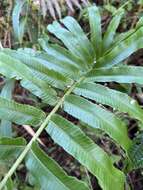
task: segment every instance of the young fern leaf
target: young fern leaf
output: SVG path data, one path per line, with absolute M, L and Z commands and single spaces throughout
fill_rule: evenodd
M 143 32 L 143 27 L 141 27 L 136 30 L 136 31 L 120 42 L 116 44 L 115 45 L 108 53 L 108 50 L 106 54 L 106 51 L 104 56 L 98 59 L 96 67 L 113 67 L 111 66 L 116 65 L 123 61 L 133 53 L 139 49 L 143 48 L 143 42 L 142 44 L 143 38 L 142 36 Z
M 91 40 L 89 40 L 77 22 L 73 18 L 69 17 L 64 18 L 59 24 L 56 20 L 53 24 L 48 26 L 48 30 L 58 38 L 64 44 L 66 48 L 60 47 L 60 45 L 55 45 L 39 40 L 45 52 L 37 52 L 31 55 L 24 50 L 10 51 L 6 55 L 5 50 L 0 52 L 0 73 L 5 76 L 16 79 L 21 81 L 22 86 L 26 88 L 41 99 L 49 104 L 56 105 L 43 122 L 45 114 L 36 108 L 21 105 L 8 101 L 10 106 L 10 121 L 20 124 L 29 124 L 31 125 L 40 124 L 41 119 L 43 121 L 35 134 L 4 178 L 0 184 L 0 189 L 2 189 L 8 180 L 28 153 L 27 164 L 28 168 L 40 184 L 42 189 L 42 182 L 52 189 L 56 188 L 73 189 L 73 186 L 69 186 L 68 180 L 74 181 L 68 178 L 64 187 L 62 175 L 67 178 L 61 169 L 42 152 L 36 147 L 35 142 L 41 133 L 45 128 L 55 142 L 64 148 L 67 152 L 73 156 L 90 171 L 93 175 L 97 177 L 100 184 L 103 190 L 114 190 L 117 184 L 119 190 L 124 190 L 125 174 L 115 167 L 110 156 L 81 131 L 79 127 L 60 116 L 61 111 L 55 116 L 56 112 L 60 109 L 78 119 L 79 123 L 84 122 L 88 127 L 97 128 L 103 131 L 111 137 L 119 146 L 125 150 L 124 156 L 128 156 L 128 152 L 132 145 L 132 142 L 128 136 L 126 124 L 113 113 L 90 100 L 93 100 L 117 109 L 121 112 L 127 113 L 132 117 L 142 122 L 142 111 L 137 102 L 129 97 L 129 96 L 115 90 L 112 90 L 99 84 L 95 84 L 95 82 L 109 82 L 113 81 L 121 83 L 136 83 L 143 84 L 143 67 L 125 66 L 114 66 L 122 61 L 135 51 L 142 48 L 143 40 L 142 36 L 143 34 L 142 26 L 137 27 L 134 31 L 129 33 L 120 41 L 111 44 L 110 37 L 114 41 L 115 32 L 120 19 L 117 17 L 111 23 L 114 31 L 107 30 L 108 48 L 106 52 L 104 46 L 105 42 L 102 38 L 101 27 L 100 23 L 101 19 L 99 13 L 98 8 L 95 6 L 88 9 L 89 20 L 91 28 Z M 89 188 L 80 182 L 79 189 L 87 189 Z M 4 103 L 0 105 L 1 112 L 5 111 Z M 58 89 L 62 92 L 63 96 L 58 98 Z M 36 118 L 41 114 L 42 118 L 36 123 Z M 58 184 L 57 174 L 62 176 L 58 176 L 62 183 Z M 27 119 L 26 110 L 31 118 Z M 21 116 L 24 111 L 24 120 Z M 48 162 L 50 165 L 53 168 L 48 168 Z M 49 169 L 52 169 L 52 173 L 49 174 Z M 43 173 L 39 174 L 38 169 Z M 55 174 L 54 166 L 57 170 Z M 118 23 L 114 22 L 117 18 Z M 7 114 L 3 113 L 2 117 Z M 44 177 L 40 180 L 41 175 Z M 45 101 L 45 97 L 49 99 Z M 102 51 L 105 54 L 101 55 Z M 59 85 L 60 81 L 63 84 Z
M 82 69 L 82 66 L 78 58 L 76 57 L 75 59 L 74 55 L 72 56 L 70 52 L 65 48 L 60 46 L 61 45 L 55 44 L 51 44 L 49 43 L 47 38 L 43 38 L 45 39 L 39 39 L 39 42 L 41 46 L 46 53 L 46 55 L 53 56 L 53 57 L 57 56 L 57 60 L 58 58 L 60 62 L 61 61 L 65 63 L 66 62 L 65 66 L 70 65 L 72 65 L 76 67 L 76 69 Z M 61 64 L 60 68 L 62 66 Z M 70 72 L 70 69 L 69 70 Z
M 88 63 L 90 68 L 92 63 L 93 65 L 94 52 L 93 47 L 90 42 L 89 40 L 78 23 L 77 24 L 76 20 L 71 17 L 67 17 L 61 20 L 61 21 L 67 29 L 71 34 L 71 35 L 75 36 L 75 43 L 76 43 L 74 47 L 76 46 L 77 48 L 78 54 L 80 51 L 81 57 L 85 59 L 84 62 L 86 62 L 87 65 Z M 79 46 L 80 43 L 80 48 Z
M 101 23 L 101 19 L 99 11 L 97 7 L 95 6 L 91 7 L 88 8 L 89 20 L 91 32 L 91 42 L 94 48 L 94 52 L 96 56 L 96 60 L 97 59 L 100 57 L 102 48 L 102 38 Z
M 66 24 L 67 29 L 62 27 L 62 25 L 61 25 L 56 21 L 51 25 L 48 26 L 49 33 L 50 32 L 57 36 L 56 37 L 60 39 L 64 44 L 71 52 L 76 58 L 79 58 L 84 67 L 87 69 L 89 68 L 89 63 L 93 63 L 93 60 L 92 47 L 87 38 L 78 24 L 75 24 L 76 21 L 73 21 L 74 19 L 70 17 L 67 17 L 63 20 L 60 21 L 64 23 L 64 24 L 68 22 L 70 24 L 70 28 L 69 29 L 69 25 Z M 80 46 L 79 44 L 83 44 L 81 43 L 85 42 L 84 45 Z M 75 34 L 75 33 L 79 35 L 78 36 L 76 35 Z M 59 31 L 57 34 L 57 30 Z
M 103 50 L 106 51 L 107 51 L 110 46 L 111 46 L 114 41 L 115 40 L 113 40 L 116 33 L 116 30 L 118 27 L 123 14 L 123 11 L 122 11 L 117 15 L 115 15 L 111 21 L 104 35 L 103 42 Z

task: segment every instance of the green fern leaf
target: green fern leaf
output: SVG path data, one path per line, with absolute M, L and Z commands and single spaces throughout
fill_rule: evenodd
M 91 34 L 91 41 L 95 51 L 96 59 L 98 59 L 100 57 L 102 48 L 102 38 L 101 23 L 101 18 L 98 8 L 95 6 L 91 7 L 89 7 L 88 10 L 89 19 Z
M 81 63 L 79 58 L 74 56 L 75 55 L 71 55 L 71 54 L 66 48 L 62 47 L 57 44 L 49 44 L 47 37 L 45 40 L 45 38 L 43 39 L 39 39 L 39 42 L 41 46 L 45 51 L 48 56 L 58 57 L 57 58 L 58 62 L 62 62 L 62 64 L 60 64 L 58 69 L 60 70 L 63 66 L 63 64 L 65 69 L 64 72 L 66 72 L 68 75 L 67 71 L 71 72 L 71 70 L 73 70 L 73 72 L 77 72 L 78 68 L 79 69 L 83 70 L 83 64 Z M 72 69 L 72 65 L 74 66 L 73 69 Z M 69 66 L 71 67 L 68 67 Z
M 45 118 L 45 113 L 38 109 L 34 107 L 27 105 L 20 104 L 13 101 L 10 101 L 4 98 L 0 97 L 0 119 L 2 119 L 16 123 L 20 125 L 24 125 L 25 124 L 29 125 L 36 126 L 41 124 Z
M 0 152 L 1 152 L 0 156 L 0 160 L 5 162 L 10 160 L 13 159 L 17 158 L 24 148 L 26 144 L 26 141 L 22 138 L 0 138 Z
M 54 160 L 50 158 L 35 144 L 33 144 L 31 149 L 26 159 L 26 165 L 28 169 L 36 179 L 38 184 L 40 184 L 42 189 L 45 190 L 47 189 L 50 190 L 56 189 L 61 190 L 73 190 L 77 189 L 84 190 L 89 190 L 89 188 L 82 182 L 72 177 L 67 176 L 67 175 L 62 169 Z
M 114 189 L 116 184 L 117 185 L 118 184 L 119 189 L 123 189 L 124 183 L 124 176 L 120 171 L 113 167 L 111 160 L 108 155 L 89 138 L 80 130 L 79 126 L 73 125 L 73 124 L 62 117 L 57 115 L 54 115 L 46 129 L 48 133 L 53 139 L 53 140 L 61 146 L 70 154 L 80 161 L 80 163 L 86 167 L 93 175 L 97 176 L 98 179 L 100 184 L 103 189 L 107 189 L 110 188 L 110 190 Z
M 0 137 L 5 137 L 3 136 L 8 137 L 12 137 L 12 126 L 11 122 L 6 120 L 2 119 L 0 125 Z M 11 98 L 12 100 L 12 94 L 14 87 L 14 80 L 6 80 L 5 86 L 3 88 L 0 95 L 2 97 L 10 100 Z
M 131 98 L 126 94 L 115 90 L 109 89 L 109 88 L 99 84 L 91 83 L 80 83 L 74 90 L 74 92 L 79 95 L 83 96 L 89 99 L 94 100 L 99 103 L 104 104 L 110 106 L 114 109 L 116 109 L 120 111 L 121 112 L 127 113 L 132 117 L 139 120 L 139 121 L 143 122 L 143 111 L 137 102 L 137 101 Z
M 100 68 L 94 69 L 88 73 L 87 74 L 85 80 L 87 82 L 111 82 L 126 83 L 132 83 L 143 84 L 143 77 L 142 79 L 143 73 L 143 67 L 137 66 L 139 67 L 133 66 L 119 66 L 121 67 L 104 68 Z
M 116 44 L 117 45 L 112 48 L 114 49 L 112 49 L 100 58 L 99 59 L 96 66 L 99 67 L 113 67 L 111 66 L 116 65 L 125 60 L 126 58 L 139 49 L 143 48 L 143 36 L 142 38 L 143 32 L 143 27 L 140 27 L 133 33 L 127 37 L 123 40 Z
M 124 123 L 112 113 L 108 111 L 107 111 L 99 106 L 90 102 L 87 100 L 78 96 L 73 95 L 69 95 L 65 100 L 64 105 L 64 110 L 71 115 L 81 120 L 90 126 L 94 128 L 98 128 L 104 131 L 116 141 L 127 151 L 131 144 L 131 142 L 128 137 L 126 127 Z
M 39 81 L 37 78 L 27 66 L 17 59 L 15 59 L 2 51 L 0 53 L 0 73 L 9 78 L 15 78 L 19 80 L 23 79 L 22 80 L 21 82 L 23 86 L 29 90 L 34 94 L 35 94 L 39 97 L 44 99 L 44 101 L 50 104 L 55 104 L 57 98 L 56 97 L 56 92 L 44 81 L 39 79 Z M 26 82 L 26 86 L 25 84 Z
M 112 44 L 114 41 L 114 37 L 116 33 L 116 30 L 118 27 L 123 14 L 123 11 L 122 11 L 117 14 L 119 15 L 115 15 L 111 21 L 104 35 L 103 41 L 102 44 L 103 42 L 103 47 L 102 47 L 104 51 L 108 50 L 108 49 Z

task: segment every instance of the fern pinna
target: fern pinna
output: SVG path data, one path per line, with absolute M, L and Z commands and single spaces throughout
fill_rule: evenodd
M 120 112 L 127 113 L 131 117 L 136 118 L 141 124 L 143 121 L 143 111 L 137 102 L 126 94 L 116 90 L 111 89 L 105 86 L 105 82 L 132 83 L 143 84 L 143 67 L 129 66 L 123 61 L 134 52 L 143 47 L 143 35 L 142 18 L 137 24 L 135 29 L 120 35 L 115 35 L 121 18 L 123 14 L 120 9 L 111 21 L 102 38 L 101 23 L 101 19 L 98 8 L 95 5 L 87 9 L 89 19 L 90 29 L 90 40 L 88 38 L 74 18 L 67 16 L 59 22 L 55 21 L 48 27 L 48 31 L 54 35 L 61 42 L 58 44 L 50 43 L 47 38 L 38 39 L 44 51 L 35 51 L 31 49 L 20 49 L 16 50 L 4 49 L 0 50 L 0 74 L 12 80 L 19 80 L 22 87 L 26 89 L 34 95 L 42 100 L 43 104 L 48 104 L 53 107 L 52 111 L 48 114 L 37 107 L 17 103 L 6 96 L 0 96 L 0 119 L 22 125 L 30 125 L 37 128 L 37 132 L 28 144 L 21 138 L 2 137 L 0 140 L 0 160 L 5 162 L 12 158 L 17 160 L 0 183 L 0 189 L 7 185 L 12 175 L 23 160 L 25 160 L 26 167 L 34 179 L 35 185 L 39 185 L 41 189 L 50 190 L 88 190 L 90 189 L 86 183 L 68 176 L 58 164 L 45 153 L 41 149 L 35 142 L 43 130 L 47 132 L 55 142 L 76 159 L 96 177 L 102 189 L 107 190 L 114 190 L 117 186 L 119 190 L 124 190 L 126 182 L 126 173 L 116 168 L 110 155 L 98 145 L 93 142 L 80 127 L 80 122 L 86 127 L 100 130 L 106 133 L 122 150 L 123 156 L 129 160 L 129 151 L 132 146 L 132 142 L 128 136 L 126 124 L 113 112 L 101 105 L 106 105 Z M 63 111 L 79 120 L 77 125 L 68 120 L 61 115 Z M 130 161 L 130 169 L 133 163 Z M 59 45 L 62 41 L 63 45 Z

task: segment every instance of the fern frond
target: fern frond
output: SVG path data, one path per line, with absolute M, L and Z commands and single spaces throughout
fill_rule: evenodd
M 128 95 L 96 83 L 105 82 L 132 83 L 143 84 L 143 67 L 127 66 L 119 66 L 127 57 L 137 50 L 143 47 L 143 29 L 141 24 L 137 26 L 134 30 L 116 38 L 115 33 L 122 15 L 122 13 L 116 16 L 111 22 L 104 37 L 102 39 L 101 23 L 101 19 L 97 6 L 87 8 L 91 30 L 91 37 L 89 39 L 75 19 L 69 16 L 63 19 L 59 22 L 55 21 L 48 26 L 48 31 L 55 35 L 61 42 L 58 44 L 53 44 L 43 39 L 39 41 L 44 50 L 40 52 L 28 53 L 32 50 L 27 49 L 14 51 L 5 49 L 0 51 L 0 74 L 7 77 L 16 79 L 21 81 L 21 85 L 43 101 L 50 105 L 55 105 L 44 121 L 45 113 L 37 108 L 20 104 L 0 98 L 0 117 L 5 119 L 8 114 L 8 120 L 20 124 L 38 125 L 43 122 L 29 143 L 25 146 L 24 150 L 13 165 L 0 184 L 0 189 L 2 189 L 8 180 L 25 157 L 27 156 L 27 160 L 26 165 L 42 188 L 43 183 L 53 189 L 74 189 L 69 184 L 70 180 L 82 189 L 89 189 L 86 185 L 74 179 L 69 177 L 48 157 L 35 145 L 35 142 L 44 129 L 53 139 L 57 143 L 89 170 L 93 175 L 97 177 L 101 187 L 105 190 L 114 190 L 117 185 L 118 190 L 124 190 L 125 174 L 115 167 L 110 156 L 90 139 L 79 127 L 66 119 L 59 115 L 64 111 L 78 119 L 79 125 L 81 121 L 89 127 L 97 128 L 107 134 L 118 146 L 126 151 L 122 154 L 127 157 L 132 144 L 131 140 L 128 136 L 126 123 L 113 113 L 102 106 L 100 104 L 107 105 L 120 111 L 127 113 L 132 117 L 142 122 L 143 111 L 135 100 L 129 97 Z M 101 103 L 97 105 L 94 101 Z M 40 180 L 41 176 L 43 181 Z
M 68 9 L 72 12 L 76 11 L 75 10 L 75 8 L 81 9 L 82 5 L 85 6 L 88 4 L 88 0 L 49 0 L 51 1 L 47 0 L 33 0 L 34 3 L 38 5 L 38 3 L 41 7 L 44 18 L 46 16 L 47 12 L 48 11 L 52 17 L 56 20 L 57 16 L 59 18 L 61 18 L 63 6 L 67 9 Z

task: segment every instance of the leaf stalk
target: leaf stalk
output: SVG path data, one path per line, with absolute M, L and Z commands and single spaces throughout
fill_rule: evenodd
M 81 77 L 78 81 L 73 84 L 66 92 L 62 98 L 61 98 L 53 109 L 46 118 L 37 131 L 33 137 L 27 145 L 23 151 L 13 165 L 3 179 L 0 183 L 0 190 L 2 190 L 6 184 L 8 180 L 13 174 L 16 170 L 19 165 L 23 160 L 27 154 L 30 150 L 33 143 L 34 142 L 37 140 L 40 135 L 47 125 L 51 118 L 58 110 L 63 103 L 66 97 L 67 96 L 73 91 L 77 84 L 81 82 L 85 77 Z

